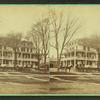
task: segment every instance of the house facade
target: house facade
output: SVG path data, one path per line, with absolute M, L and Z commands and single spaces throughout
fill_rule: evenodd
M 19 46 L 16 51 L 16 55 L 17 55 L 16 59 L 16 63 L 18 66 L 22 66 L 23 67 L 27 65 L 30 66 L 28 65 L 33 65 L 31 66 L 36 67 L 37 65 L 37 61 L 38 63 L 37 59 L 36 55 L 37 56 L 33 48 L 32 47 L 32 42 L 23 40 L 23 42 L 22 40 Z M 0 40 L 0 64 L 1 66 L 14 67 L 14 56 L 15 54 L 12 48 L 4 45 L 3 44 Z
M 64 52 L 64 55 L 62 57 L 61 62 L 63 66 L 72 65 L 75 67 L 78 63 L 78 66 L 80 64 L 84 64 L 85 66 L 86 68 L 86 66 L 97 67 L 98 61 L 98 54 L 97 50 L 88 46 L 87 46 L 84 44 L 79 40 L 75 40 L 71 42 L 67 45 L 67 47 Z

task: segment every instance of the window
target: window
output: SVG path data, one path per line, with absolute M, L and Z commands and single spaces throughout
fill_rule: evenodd
M 88 51 L 90 51 L 90 48 L 88 46 Z
M 23 48 L 21 48 L 21 51 L 23 51 Z
M 32 53 L 32 48 L 30 50 Z
M 82 57 L 85 57 L 85 53 L 82 53 Z
M 74 56 L 74 52 L 72 52 L 71 54 L 72 58 Z
M 76 46 L 76 49 L 78 49 L 78 46 Z
M 68 53 L 68 57 L 70 57 L 70 53 Z
M 0 49 L 2 49 L 2 45 L 0 45 Z
M 86 50 L 86 46 L 83 46 L 83 50 Z
M 31 58 L 33 58 L 33 54 L 32 53 Z
M 21 53 L 18 53 L 18 57 L 20 58 L 21 57 Z
M 0 50 L 0 58 L 2 56 L 2 52 Z
M 30 54 L 28 54 L 28 58 L 30 58 Z
M 6 49 L 6 46 L 4 46 L 4 49 Z
M 27 48 L 27 52 L 29 52 L 29 48 Z
M 25 52 L 25 48 L 20 48 L 22 49 L 20 50 Z
M 67 56 L 67 54 L 65 54 L 65 59 Z

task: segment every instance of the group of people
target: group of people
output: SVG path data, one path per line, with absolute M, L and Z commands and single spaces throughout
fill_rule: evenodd
M 68 69 L 69 73 L 71 69 L 74 68 L 78 71 L 86 71 L 94 68 L 91 67 L 91 65 L 79 64 L 74 65 L 72 64 L 64 65 L 64 67 L 61 63 L 60 66 L 58 69 L 59 72 L 59 70 L 63 70 L 67 71 Z M 95 67 L 94 69 L 96 69 Z

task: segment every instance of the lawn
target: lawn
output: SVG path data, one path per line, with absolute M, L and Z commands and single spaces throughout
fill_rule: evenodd
M 44 93 L 48 93 L 48 88 L 45 86 L 49 85 L 46 83 L 42 83 L 28 84 L 21 84 L 15 83 L 15 84 L 11 82 L 4 82 L 6 83 L 2 82 L 0 84 L 0 94 L 31 94 Z
M 0 76 L 0 94 L 31 94 L 44 93 L 48 93 L 48 77 L 46 76 L 39 75 L 37 76 L 32 74 L 28 75 L 24 73 L 23 74 L 19 73 L 8 73 L 8 75 L 5 73 L 1 73 Z M 45 81 L 40 81 L 40 79 L 43 80 L 47 80 L 44 82 Z
M 59 75 L 55 75 L 49 79 L 48 75 L 34 74 L 17 73 L 8 73 L 4 72 L 6 73 L 0 73 L 0 94 L 37 94 L 42 93 L 40 94 L 44 93 L 45 94 L 50 93 L 57 94 L 55 93 L 66 94 L 97 94 L 99 93 L 100 95 L 100 74 L 93 73 L 87 74 L 83 73 L 85 74 L 80 73 L 82 74 L 77 73 L 79 74 L 75 74 Z
M 75 75 L 69 76 L 71 75 L 65 76 L 54 76 L 56 77 L 55 79 L 51 79 L 50 88 L 50 92 L 53 93 L 62 93 L 67 94 L 65 93 L 70 94 L 100 94 L 100 75 L 92 74 L 88 74 L 86 75 Z M 60 78 L 62 81 L 56 80 L 56 78 Z M 63 81 L 64 79 L 66 81 Z

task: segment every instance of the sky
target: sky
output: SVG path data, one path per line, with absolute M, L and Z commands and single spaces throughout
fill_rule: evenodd
M 100 34 L 100 6 L 77 6 L 57 5 L 59 6 L 51 5 L 52 6 L 48 5 L 7 5 L 9 6 L 5 5 L 0 5 L 0 35 L 4 35 L 10 32 L 21 32 L 26 33 L 31 29 L 32 23 L 34 23 L 40 18 L 42 17 L 40 16 L 45 16 L 47 14 L 48 10 L 48 8 L 54 8 L 57 12 L 62 11 L 63 11 L 66 16 L 69 12 L 74 16 L 78 17 L 82 26 L 82 28 L 81 28 L 79 33 L 77 33 L 76 37 L 87 36 L 93 34 Z
M 72 5 L 0 5 L 0 36 L 3 36 L 11 32 L 23 32 L 21 33 L 25 34 L 30 31 L 33 23 L 34 23 L 43 17 L 47 15 L 49 7 L 50 8 L 55 9 L 56 13 L 57 12 L 63 11 L 65 17 L 70 13 L 73 17 L 77 17 L 82 26 L 78 33 L 75 34 L 73 38 L 87 37 L 88 36 L 95 34 L 100 34 L 100 6 L 92 5 L 94 6 L 84 5 L 80 6 L 79 4 L 78 6 Z M 52 55 L 54 54 L 53 51 L 55 50 L 52 50 Z

